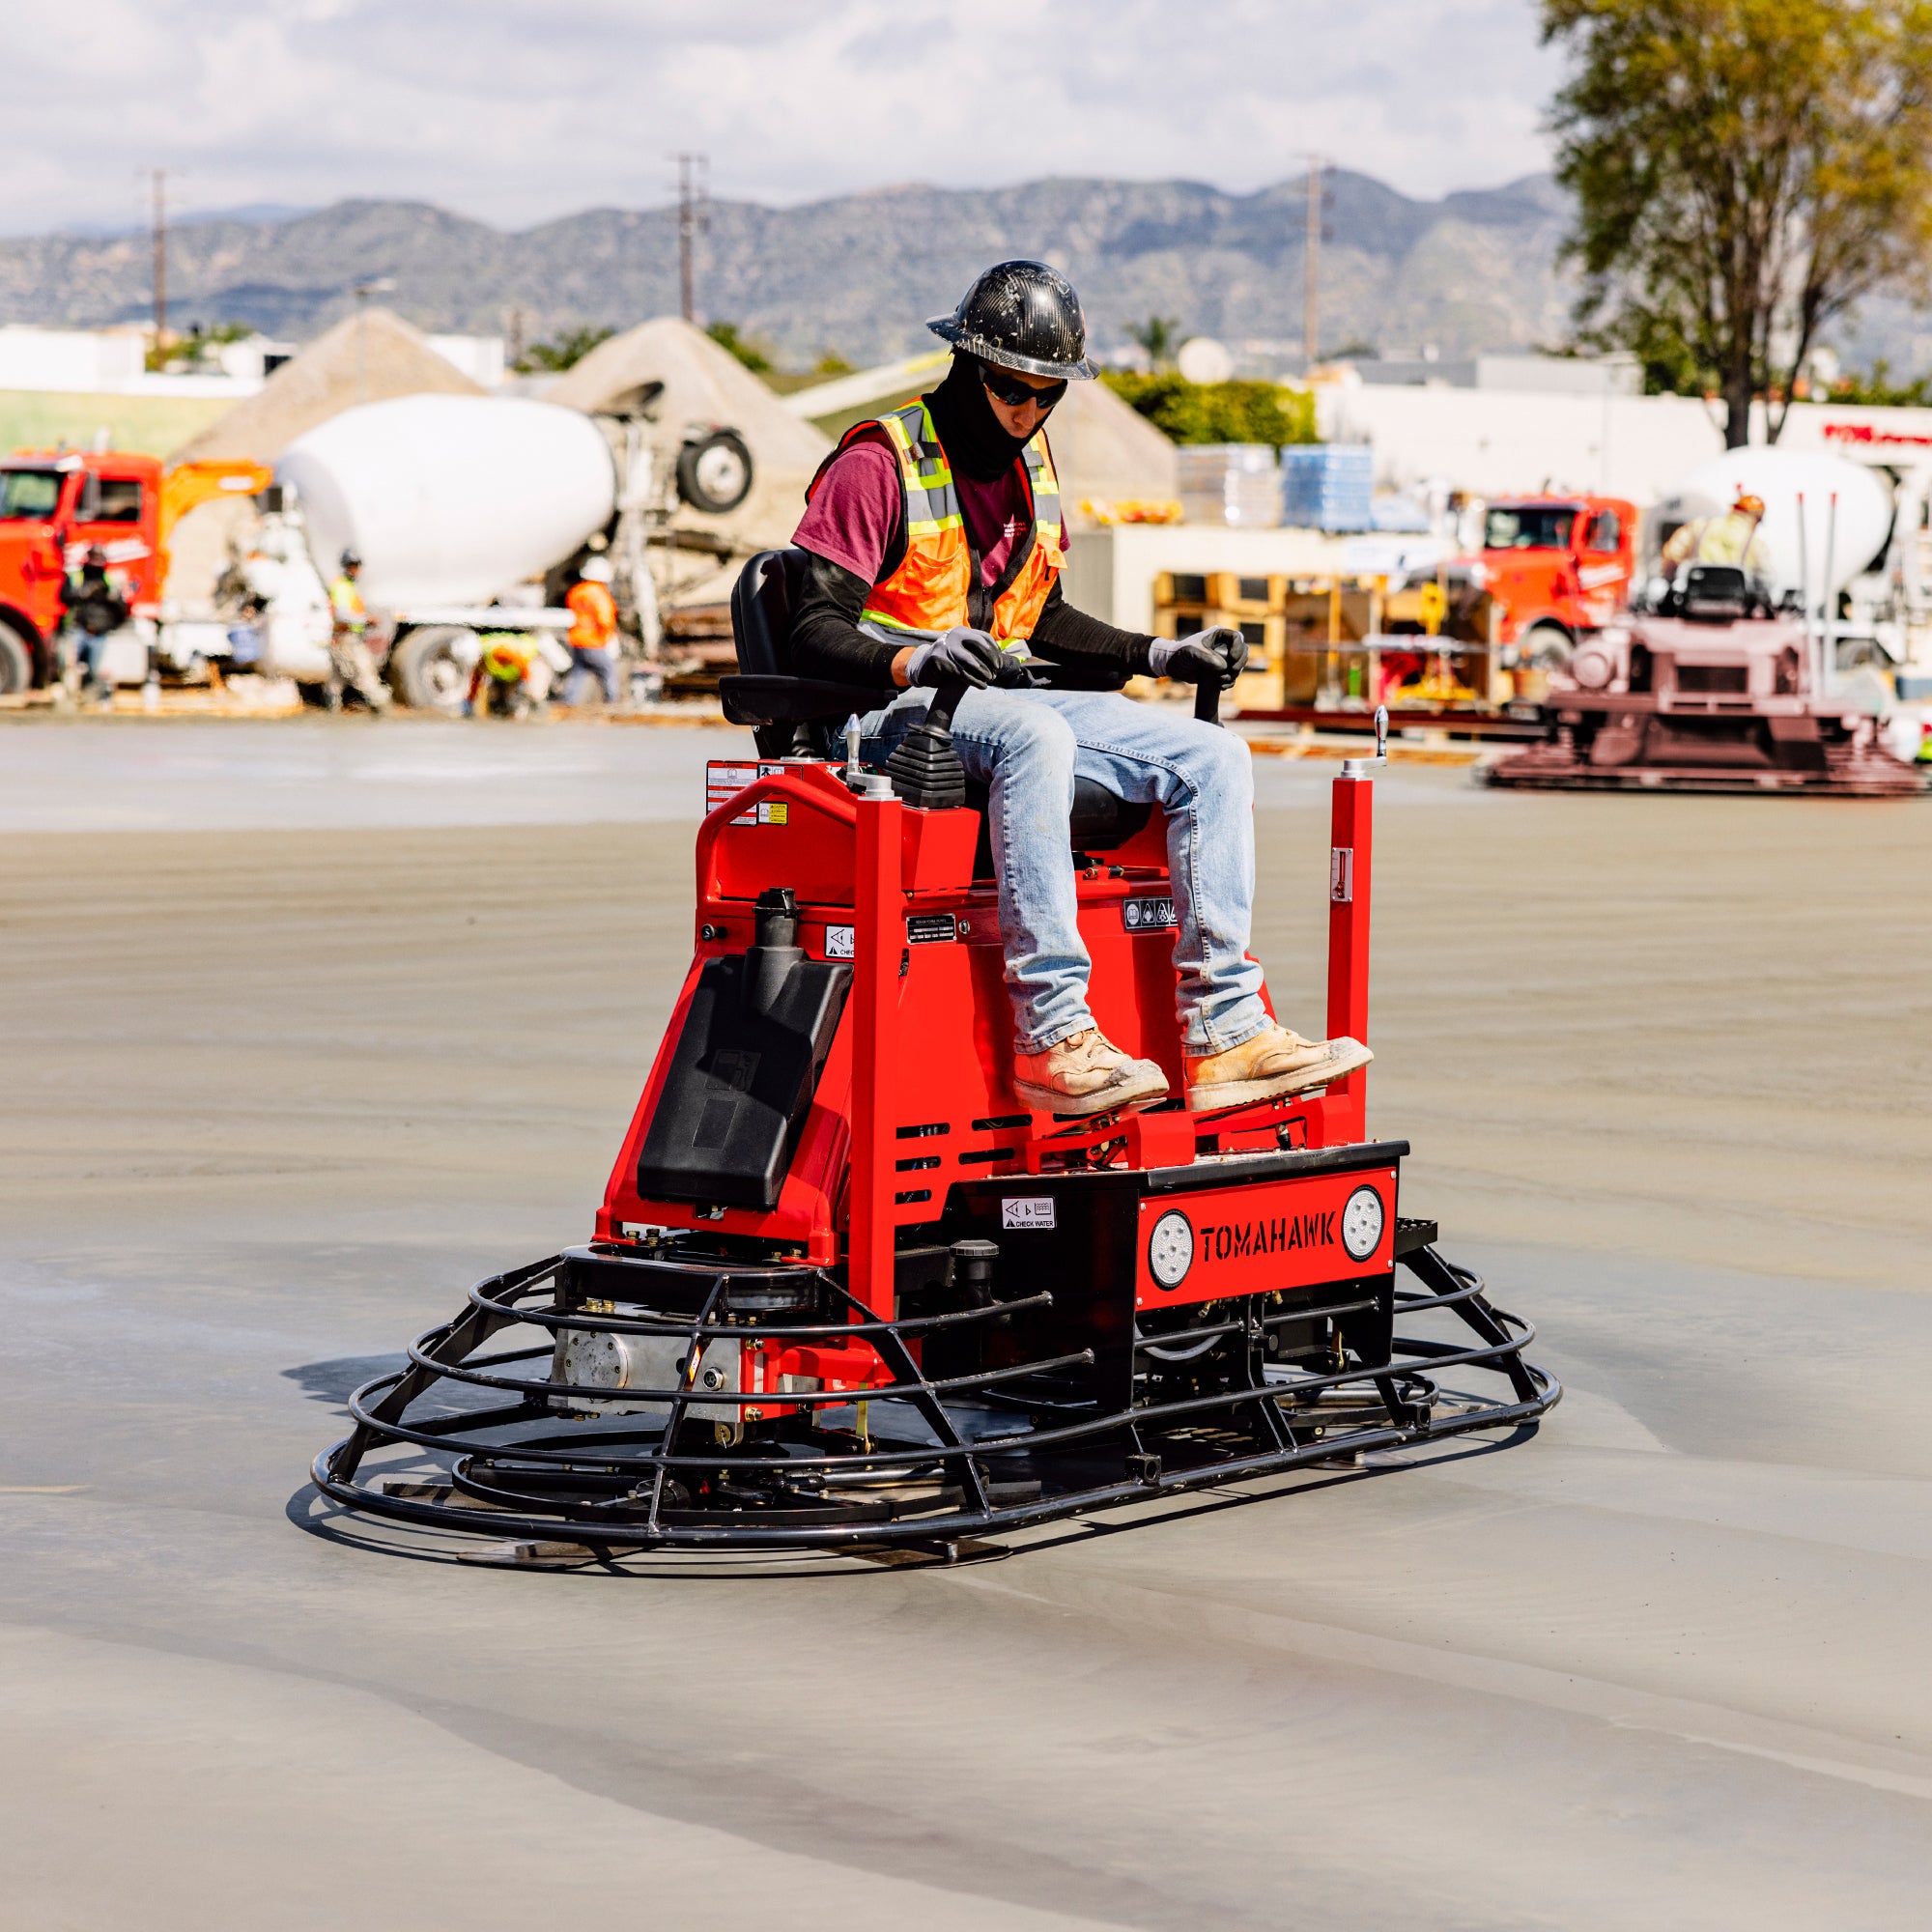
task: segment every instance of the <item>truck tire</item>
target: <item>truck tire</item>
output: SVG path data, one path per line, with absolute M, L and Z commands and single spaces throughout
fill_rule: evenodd
M 389 665 L 389 683 L 406 705 L 416 709 L 437 711 L 449 716 L 462 716 L 468 700 L 471 669 L 482 648 L 474 633 L 462 626 L 427 626 L 410 631 L 393 649 Z
M 31 646 L 12 623 L 0 619 L 0 694 L 13 695 L 27 692 L 34 683 L 35 660 Z
M 675 466 L 679 496 L 693 507 L 707 514 L 724 514 L 738 507 L 749 495 L 753 480 L 753 462 L 748 446 L 737 431 L 722 428 L 684 444 Z
M 1524 666 L 1547 671 L 1563 668 L 1570 662 L 1575 641 L 1567 631 L 1554 622 L 1537 621 L 1524 632 L 1519 643 L 1520 660 Z

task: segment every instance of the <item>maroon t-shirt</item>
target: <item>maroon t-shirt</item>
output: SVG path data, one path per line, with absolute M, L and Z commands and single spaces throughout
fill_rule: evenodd
M 839 453 L 827 469 L 795 532 L 793 543 L 854 573 L 869 584 L 879 582 L 885 559 L 899 529 L 904 501 L 897 457 L 887 443 L 866 437 Z M 1002 478 L 986 483 L 954 473 L 954 488 L 969 543 L 980 558 L 981 584 L 989 587 L 998 582 L 1015 545 L 1027 528 L 1032 515 L 1022 466 L 1016 463 Z

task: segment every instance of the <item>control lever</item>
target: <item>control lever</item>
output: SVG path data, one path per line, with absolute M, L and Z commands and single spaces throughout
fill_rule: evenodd
M 1388 715 L 1386 705 L 1378 704 L 1374 715 L 1374 724 L 1376 735 L 1376 755 L 1372 758 L 1348 758 L 1343 761 L 1340 776 L 1345 779 L 1363 780 L 1372 779 L 1375 768 L 1386 768 Z
M 895 792 L 909 806 L 929 810 L 958 809 L 965 805 L 965 774 L 952 743 L 951 728 L 956 707 L 968 688 L 963 677 L 944 678 L 936 687 L 923 720 L 903 737 L 887 761 L 885 771 Z
M 1216 724 L 1220 724 L 1219 709 L 1222 686 L 1217 682 L 1204 681 L 1195 686 L 1194 716 L 1197 721 Z

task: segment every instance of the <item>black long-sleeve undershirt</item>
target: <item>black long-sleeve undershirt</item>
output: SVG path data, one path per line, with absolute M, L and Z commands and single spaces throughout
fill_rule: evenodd
M 898 648 L 857 629 L 870 585 L 860 576 L 814 554 L 790 632 L 793 674 L 886 687 L 892 684 L 891 666 Z M 1029 639 L 1034 654 L 1065 666 L 1067 685 L 1085 689 L 1119 689 L 1131 675 L 1148 673 L 1151 638 L 1111 626 L 1067 605 L 1056 579 Z

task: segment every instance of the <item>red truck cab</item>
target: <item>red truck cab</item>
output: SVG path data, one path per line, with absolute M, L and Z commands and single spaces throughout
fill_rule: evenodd
M 1528 497 L 1492 501 L 1486 511 L 1484 543 L 1480 557 L 1458 560 L 1496 606 L 1498 642 L 1519 646 L 1521 658 L 1562 659 L 1580 633 L 1603 627 L 1628 600 L 1636 562 L 1637 510 L 1627 500 L 1591 496 Z
M 45 681 L 53 664 L 52 644 L 62 619 L 61 588 L 66 573 L 98 544 L 130 607 L 151 615 L 158 603 L 162 565 L 160 536 L 162 465 L 153 457 L 127 452 L 19 452 L 0 460 L 0 693 L 21 691 Z

